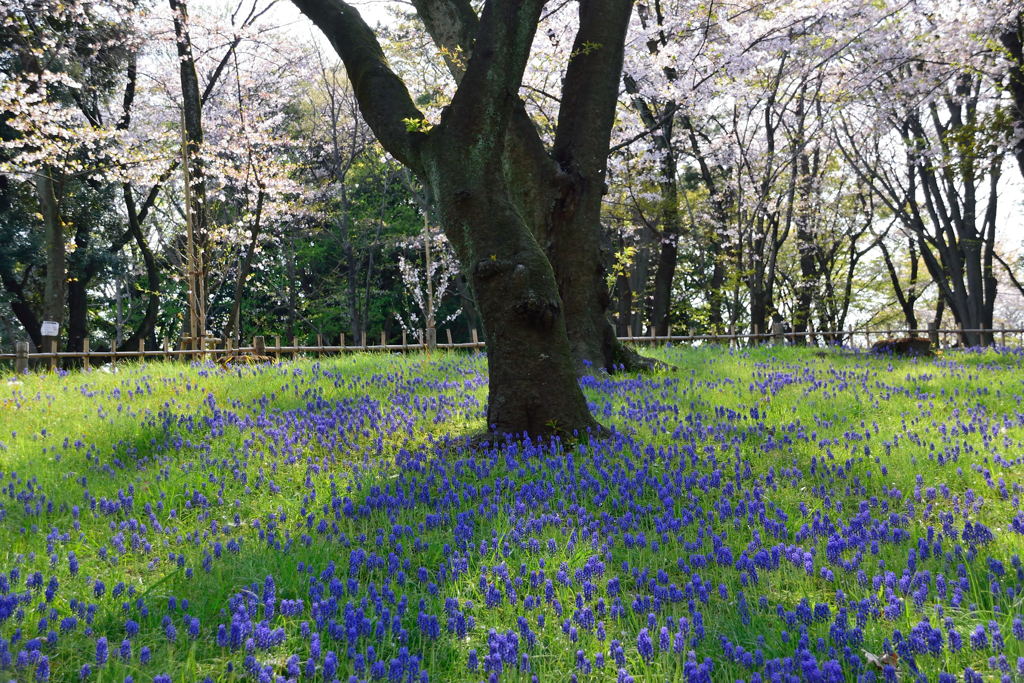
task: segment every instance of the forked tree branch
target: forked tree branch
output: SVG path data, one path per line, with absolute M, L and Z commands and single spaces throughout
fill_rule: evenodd
M 294 4 L 326 35 L 344 63 L 365 120 L 385 149 L 401 162 L 418 174 L 422 174 L 422 166 L 417 149 L 416 136 L 420 135 L 406 122 L 423 120 L 423 115 L 415 105 L 404 83 L 390 68 L 375 34 L 354 8 L 342 0 L 293 0 Z

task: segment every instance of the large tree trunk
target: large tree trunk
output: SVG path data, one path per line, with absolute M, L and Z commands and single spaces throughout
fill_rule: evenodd
M 35 176 L 35 186 L 41 214 L 43 218 L 46 261 L 43 307 L 43 320 L 56 322 L 63 327 L 65 321 L 66 271 L 66 254 L 63 224 L 60 214 L 56 186 L 51 169 L 45 168 Z M 59 339 L 59 335 L 41 337 L 42 351 L 49 351 L 51 342 Z
M 596 426 L 580 391 L 565 329 L 565 320 L 553 271 L 540 246 L 516 212 L 498 171 L 489 178 L 460 172 L 466 165 L 462 154 L 444 149 L 452 147 L 439 135 L 438 153 L 427 163 L 442 224 L 467 268 L 485 327 L 489 376 L 487 419 L 489 429 L 497 433 L 562 433 Z
M 89 227 L 85 221 L 80 221 L 75 230 L 75 248 L 68 260 L 68 268 L 69 276 L 67 285 L 68 331 L 66 346 L 68 351 L 81 351 L 88 332 L 88 288 L 89 284 L 98 271 L 100 266 L 90 248 L 91 237 Z
M 511 122 L 521 104 L 517 94 L 544 0 L 487 0 L 476 29 L 470 57 L 456 92 L 438 124 L 429 131 L 411 130 L 408 122 L 424 120 L 400 79 L 389 69 L 375 35 L 353 8 L 341 0 L 294 0 L 326 34 L 344 61 L 365 119 L 388 151 L 418 174 L 431 193 L 443 227 L 471 281 L 488 339 L 489 393 L 487 415 L 488 428 L 494 432 L 538 435 L 579 432 L 597 427 L 580 388 L 566 327 L 566 313 L 551 262 L 516 200 L 517 186 L 506 176 L 506 141 Z M 596 163 L 603 175 L 604 162 L 570 145 L 560 159 L 570 196 L 589 198 L 578 206 L 599 205 L 603 178 L 591 177 Z M 578 233 L 557 235 L 559 240 L 583 236 L 573 244 L 592 254 L 597 245 L 588 240 L 598 232 L 598 214 L 572 212 Z M 616 52 L 620 63 L 628 11 L 616 31 L 596 52 Z M 585 282 L 593 283 L 599 259 L 576 263 Z M 567 99 L 583 106 L 585 99 L 573 95 Z M 610 332 L 603 305 L 599 317 Z M 554 245 L 554 253 L 565 253 L 565 245 Z
M 522 105 L 516 101 L 508 126 L 505 155 L 510 184 L 510 196 L 551 260 L 565 309 L 567 332 L 579 368 L 590 366 L 607 369 L 651 367 L 652 363 L 619 343 L 607 315 L 609 300 L 605 277 L 607 252 L 600 222 L 600 199 L 605 190 L 605 172 L 610 135 L 621 72 L 624 35 L 633 0 L 585 0 L 579 4 L 580 24 L 565 76 L 554 146 L 549 154 Z M 450 55 L 469 55 L 473 49 L 478 23 L 474 9 L 467 0 L 412 0 L 433 40 Z M 461 81 L 466 63 L 464 59 L 446 59 L 455 80 Z
M 578 363 L 611 370 L 618 364 L 638 365 L 640 358 L 620 345 L 607 315 L 610 301 L 605 276 L 609 255 L 600 218 L 602 197 L 607 190 L 606 171 L 610 136 L 621 77 L 625 35 L 632 9 L 632 0 L 583 0 L 579 5 L 580 27 L 575 38 L 564 80 L 556 134 L 552 155 L 558 165 L 563 188 L 551 220 L 549 253 L 564 307 L 570 344 Z

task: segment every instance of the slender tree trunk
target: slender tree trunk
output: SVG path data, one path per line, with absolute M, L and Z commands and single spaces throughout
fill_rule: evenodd
M 191 292 L 189 326 L 189 336 L 195 336 L 205 331 L 206 319 L 206 283 L 208 270 L 207 259 L 208 224 L 205 171 L 201 155 L 203 140 L 202 115 L 202 99 L 189 32 L 187 4 L 185 0 L 169 0 L 173 18 L 180 75 L 185 146 L 186 177 L 189 185 L 189 196 L 191 228 L 193 238 L 187 260 L 189 287 Z
M 296 335 L 298 312 L 297 277 L 296 256 L 296 243 L 295 228 L 288 230 L 286 253 L 286 269 L 288 306 L 286 324 L 288 343 Z
M 475 299 L 468 279 L 464 274 L 459 274 L 455 279 L 457 290 L 460 298 L 462 314 L 466 327 L 466 339 L 470 341 L 473 330 L 480 330 L 482 326 L 480 317 Z
M 127 183 L 122 186 L 128 220 L 129 232 L 141 254 L 146 274 L 146 308 L 142 319 L 129 336 L 118 344 L 118 350 L 136 350 L 139 340 L 151 337 L 154 333 L 159 313 L 160 299 L 160 269 L 152 250 L 147 242 L 141 227 L 141 216 L 137 210 L 132 189 Z
M 815 174 L 816 168 L 812 170 L 811 155 L 802 152 L 798 157 L 799 179 L 796 186 L 799 200 L 794 219 L 797 230 L 797 247 L 799 255 L 800 278 L 797 285 L 796 302 L 793 313 L 793 331 L 798 334 L 794 339 L 795 344 L 804 345 L 808 342 L 805 335 L 811 318 L 811 308 L 820 277 L 818 266 L 820 259 L 813 227 L 812 201 L 815 184 Z
M 261 187 L 258 192 L 253 221 L 250 227 L 250 238 L 245 251 L 239 263 L 238 272 L 235 280 L 231 314 L 229 322 L 228 336 L 234 340 L 236 344 L 240 344 L 242 331 L 241 320 L 241 303 L 244 291 L 244 285 L 249 276 L 252 262 L 261 232 L 262 222 L 262 214 L 266 193 Z

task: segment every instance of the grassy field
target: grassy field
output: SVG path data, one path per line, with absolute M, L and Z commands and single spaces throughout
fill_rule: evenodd
M 471 452 L 465 440 L 482 429 L 487 377 L 483 357 L 358 355 L 235 369 L 150 363 L 68 376 L 26 376 L 0 384 L 0 676 L 20 680 L 160 681 L 303 680 L 703 681 L 1024 680 L 1024 511 L 1024 355 L 1020 351 L 951 353 L 923 361 L 790 349 L 665 349 L 652 352 L 676 367 L 655 375 L 584 378 L 594 412 L 613 434 L 572 445 L 510 443 Z

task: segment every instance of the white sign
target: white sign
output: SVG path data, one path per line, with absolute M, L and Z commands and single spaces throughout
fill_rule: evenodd
M 59 323 L 55 321 L 42 321 L 40 336 L 47 337 L 55 337 L 59 335 Z

